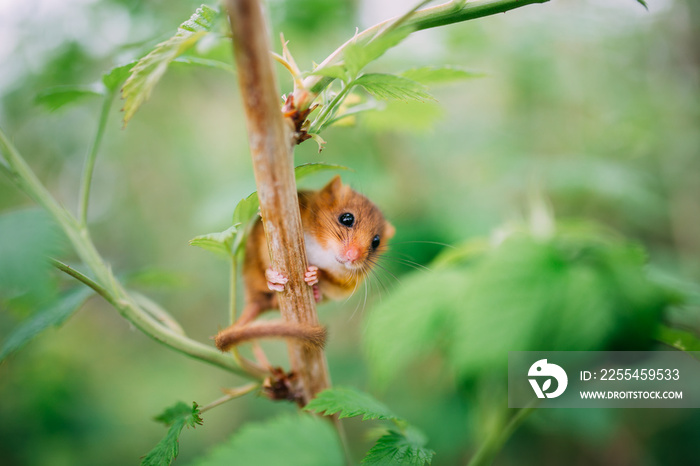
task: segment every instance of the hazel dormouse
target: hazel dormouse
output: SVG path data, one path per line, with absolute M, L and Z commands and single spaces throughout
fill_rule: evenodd
M 385 218 L 377 206 L 364 196 L 343 183 L 337 175 L 328 184 L 318 191 L 299 191 L 298 195 L 308 266 L 305 276 L 305 284 L 312 287 L 316 303 L 328 299 L 337 300 L 346 298 L 354 292 L 369 273 L 386 247 L 386 242 L 395 234 L 395 229 Z M 243 272 L 245 292 L 245 304 L 241 317 L 231 326 L 219 332 L 215 339 L 218 349 L 225 350 L 246 340 L 270 337 L 288 337 L 301 339 L 313 346 L 322 346 L 325 341 L 325 329 L 320 326 L 306 326 L 278 321 L 256 321 L 257 316 L 268 310 L 278 309 L 277 293 L 283 291 L 288 281 L 285 272 L 271 269 L 262 221 L 258 219 L 252 229 L 246 245 Z

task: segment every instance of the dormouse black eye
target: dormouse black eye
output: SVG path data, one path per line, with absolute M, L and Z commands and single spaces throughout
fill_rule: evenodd
M 371 245 L 372 249 L 376 249 L 379 247 L 380 243 L 380 236 L 376 234 L 372 241 Z
M 351 213 L 344 213 L 339 216 L 338 221 L 343 225 L 347 227 L 352 227 L 354 223 L 355 218 L 354 217 Z

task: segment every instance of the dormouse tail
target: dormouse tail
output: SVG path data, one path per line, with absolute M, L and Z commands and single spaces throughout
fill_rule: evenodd
M 312 326 L 304 324 L 284 322 L 280 320 L 274 320 L 272 321 L 262 321 L 252 322 L 244 325 L 236 324 L 232 325 L 227 328 L 220 331 L 215 338 L 215 344 L 220 350 L 225 351 L 236 345 L 251 340 L 267 338 L 294 338 L 300 340 L 305 343 L 311 348 L 318 349 L 322 349 L 325 344 L 327 333 L 326 328 L 322 326 Z

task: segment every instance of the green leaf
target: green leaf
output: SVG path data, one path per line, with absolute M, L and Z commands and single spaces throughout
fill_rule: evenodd
M 57 327 L 61 325 L 76 311 L 80 308 L 92 293 L 92 289 L 85 287 L 81 287 L 65 293 L 54 302 L 39 311 L 21 323 L 8 337 L 0 350 L 0 362 L 29 342 L 39 334 L 50 327 Z
M 176 34 L 169 39 L 157 45 L 154 50 L 141 59 L 131 70 L 131 74 L 124 85 L 122 91 L 122 95 L 125 100 L 124 109 L 124 126 L 130 120 L 141 105 L 148 99 L 154 88 L 165 72 L 169 64 L 180 55 L 195 45 L 198 41 L 212 30 L 214 20 L 219 12 L 205 5 L 201 5 L 189 19 L 180 25 Z
M 402 277 L 401 285 L 395 292 L 386 297 L 375 307 L 367 320 L 363 337 L 364 351 L 367 357 L 374 380 L 381 385 L 400 377 L 408 372 L 418 362 L 433 355 L 439 348 L 439 342 L 452 343 L 452 309 L 464 300 L 464 289 L 468 286 L 470 277 L 462 270 L 448 269 L 417 273 Z
M 652 344 L 663 310 L 677 303 L 678 298 L 649 278 L 644 269 L 645 258 L 636 246 L 592 228 L 574 230 L 558 224 L 555 236 L 545 240 L 526 232 L 514 234 L 495 246 L 472 245 L 461 252 L 438 260 L 439 267 L 403 278 L 400 287 L 374 311 L 368 320 L 364 344 L 373 375 L 380 384 L 401 376 L 429 356 L 441 356 L 447 367 L 462 378 L 473 378 L 506 368 L 508 351 L 532 351 L 645 350 Z
M 665 325 L 659 325 L 655 338 L 659 341 L 679 350 L 687 352 L 700 352 L 700 338 L 690 332 L 669 327 Z
M 234 240 L 239 230 L 238 229 L 239 223 L 230 227 L 226 230 L 222 232 L 206 234 L 195 237 L 189 241 L 190 245 L 199 247 L 223 256 L 229 258 L 234 252 L 233 248 Z
M 133 61 L 131 62 L 114 68 L 107 73 L 102 76 L 102 81 L 106 88 L 111 92 L 116 91 L 126 80 L 129 76 L 131 70 L 137 63 L 137 61 Z
M 345 81 L 349 81 L 348 73 L 345 67 L 340 65 L 334 65 L 315 69 L 307 74 L 312 75 L 317 75 L 324 76 Z
M 406 101 L 413 100 L 421 101 L 426 100 L 435 100 L 421 83 L 399 76 L 388 74 L 373 73 L 363 75 L 355 81 L 355 85 L 363 87 L 368 92 L 377 99 Z
M 396 29 L 365 44 L 352 43 L 345 47 L 343 54 L 344 63 L 346 68 L 352 77 L 356 77 L 363 68 L 368 64 L 382 56 L 387 50 L 397 45 L 407 37 L 413 31 L 409 28 L 405 27 Z
M 408 132 L 412 133 L 414 132 L 430 130 L 444 115 L 444 110 L 438 105 L 432 101 L 423 102 L 411 101 L 407 102 L 393 101 L 386 102 L 382 101 L 380 103 L 385 104 L 385 108 L 372 111 L 372 109 L 364 113 L 361 119 L 362 124 L 372 130 L 378 132 L 393 131 Z
M 440 84 L 448 83 L 460 80 L 484 77 L 484 74 L 466 70 L 460 68 L 449 66 L 439 67 L 428 66 L 404 71 L 401 76 L 425 85 Z
M 320 162 L 313 162 L 300 165 L 295 168 L 295 178 L 297 182 L 303 179 L 308 176 L 322 171 L 335 170 L 351 170 L 350 168 L 342 165 L 332 164 Z
M 379 438 L 376 443 L 368 452 L 360 464 L 373 466 L 386 465 L 401 465 L 422 466 L 427 463 L 430 464 L 435 453 L 433 450 L 425 448 L 427 441 L 424 435 L 414 427 L 409 426 L 404 433 L 399 432 L 395 430 L 391 430 L 385 435 Z
M 644 8 L 648 10 L 648 6 L 645 0 L 635 0 L 639 3 L 643 6 L 644 6 Z
M 231 73 L 235 72 L 233 65 L 229 63 L 223 61 L 198 57 L 190 56 L 182 56 L 174 60 L 175 63 L 179 63 L 204 67 L 212 68 L 222 70 Z
M 480 258 L 491 249 L 490 241 L 486 238 L 472 238 L 455 247 L 443 249 L 432 262 L 433 268 L 455 266 L 455 265 L 472 263 Z
M 282 464 L 286 466 L 341 466 L 345 464 L 341 445 L 334 429 L 327 420 L 304 414 L 290 414 L 263 422 L 246 424 L 228 441 L 216 447 L 205 456 L 194 462 L 194 466 L 218 466 L 231 464 L 242 465 L 271 465 Z
M 199 411 L 197 403 L 193 403 L 191 406 L 183 402 L 179 402 L 167 409 L 160 415 L 155 418 L 158 421 L 170 426 L 164 438 L 146 455 L 142 459 L 141 466 L 169 466 L 179 453 L 179 442 L 178 440 L 182 430 L 185 426 L 193 428 L 203 423 Z
M 167 426 L 171 425 L 180 420 L 184 420 L 186 425 L 190 427 L 196 427 L 196 425 L 201 425 L 203 421 L 199 415 L 198 403 L 192 403 L 192 405 L 182 402 L 178 402 L 175 404 L 167 408 L 160 414 L 154 418 L 157 422 L 161 422 Z
M 3 213 L 0 217 L 0 305 L 5 305 L 26 310 L 35 310 L 45 305 L 56 297 L 55 276 L 47 257 L 59 255 L 63 247 L 65 238 L 53 219 L 42 209 L 22 209 Z
M 55 111 L 67 105 L 75 103 L 90 97 L 101 96 L 104 94 L 92 86 L 76 85 L 70 86 L 58 86 L 46 89 L 39 93 L 34 101 L 50 111 Z
M 256 191 L 240 201 L 235 208 L 233 216 L 233 223 L 236 224 L 246 225 L 257 215 L 259 206 L 259 199 Z
M 401 420 L 391 410 L 382 403 L 378 401 L 368 394 L 349 387 L 335 387 L 321 392 L 305 406 L 305 410 L 328 415 L 340 413 L 339 419 L 351 417 L 362 416 L 362 420 Z

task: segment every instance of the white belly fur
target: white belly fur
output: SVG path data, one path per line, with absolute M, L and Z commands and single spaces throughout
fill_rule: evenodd
M 307 261 L 309 265 L 314 265 L 320 268 L 329 271 L 336 271 L 341 272 L 344 268 L 343 264 L 339 263 L 336 258 L 336 253 L 331 249 L 324 248 L 311 236 L 305 233 L 304 237 L 307 256 Z

